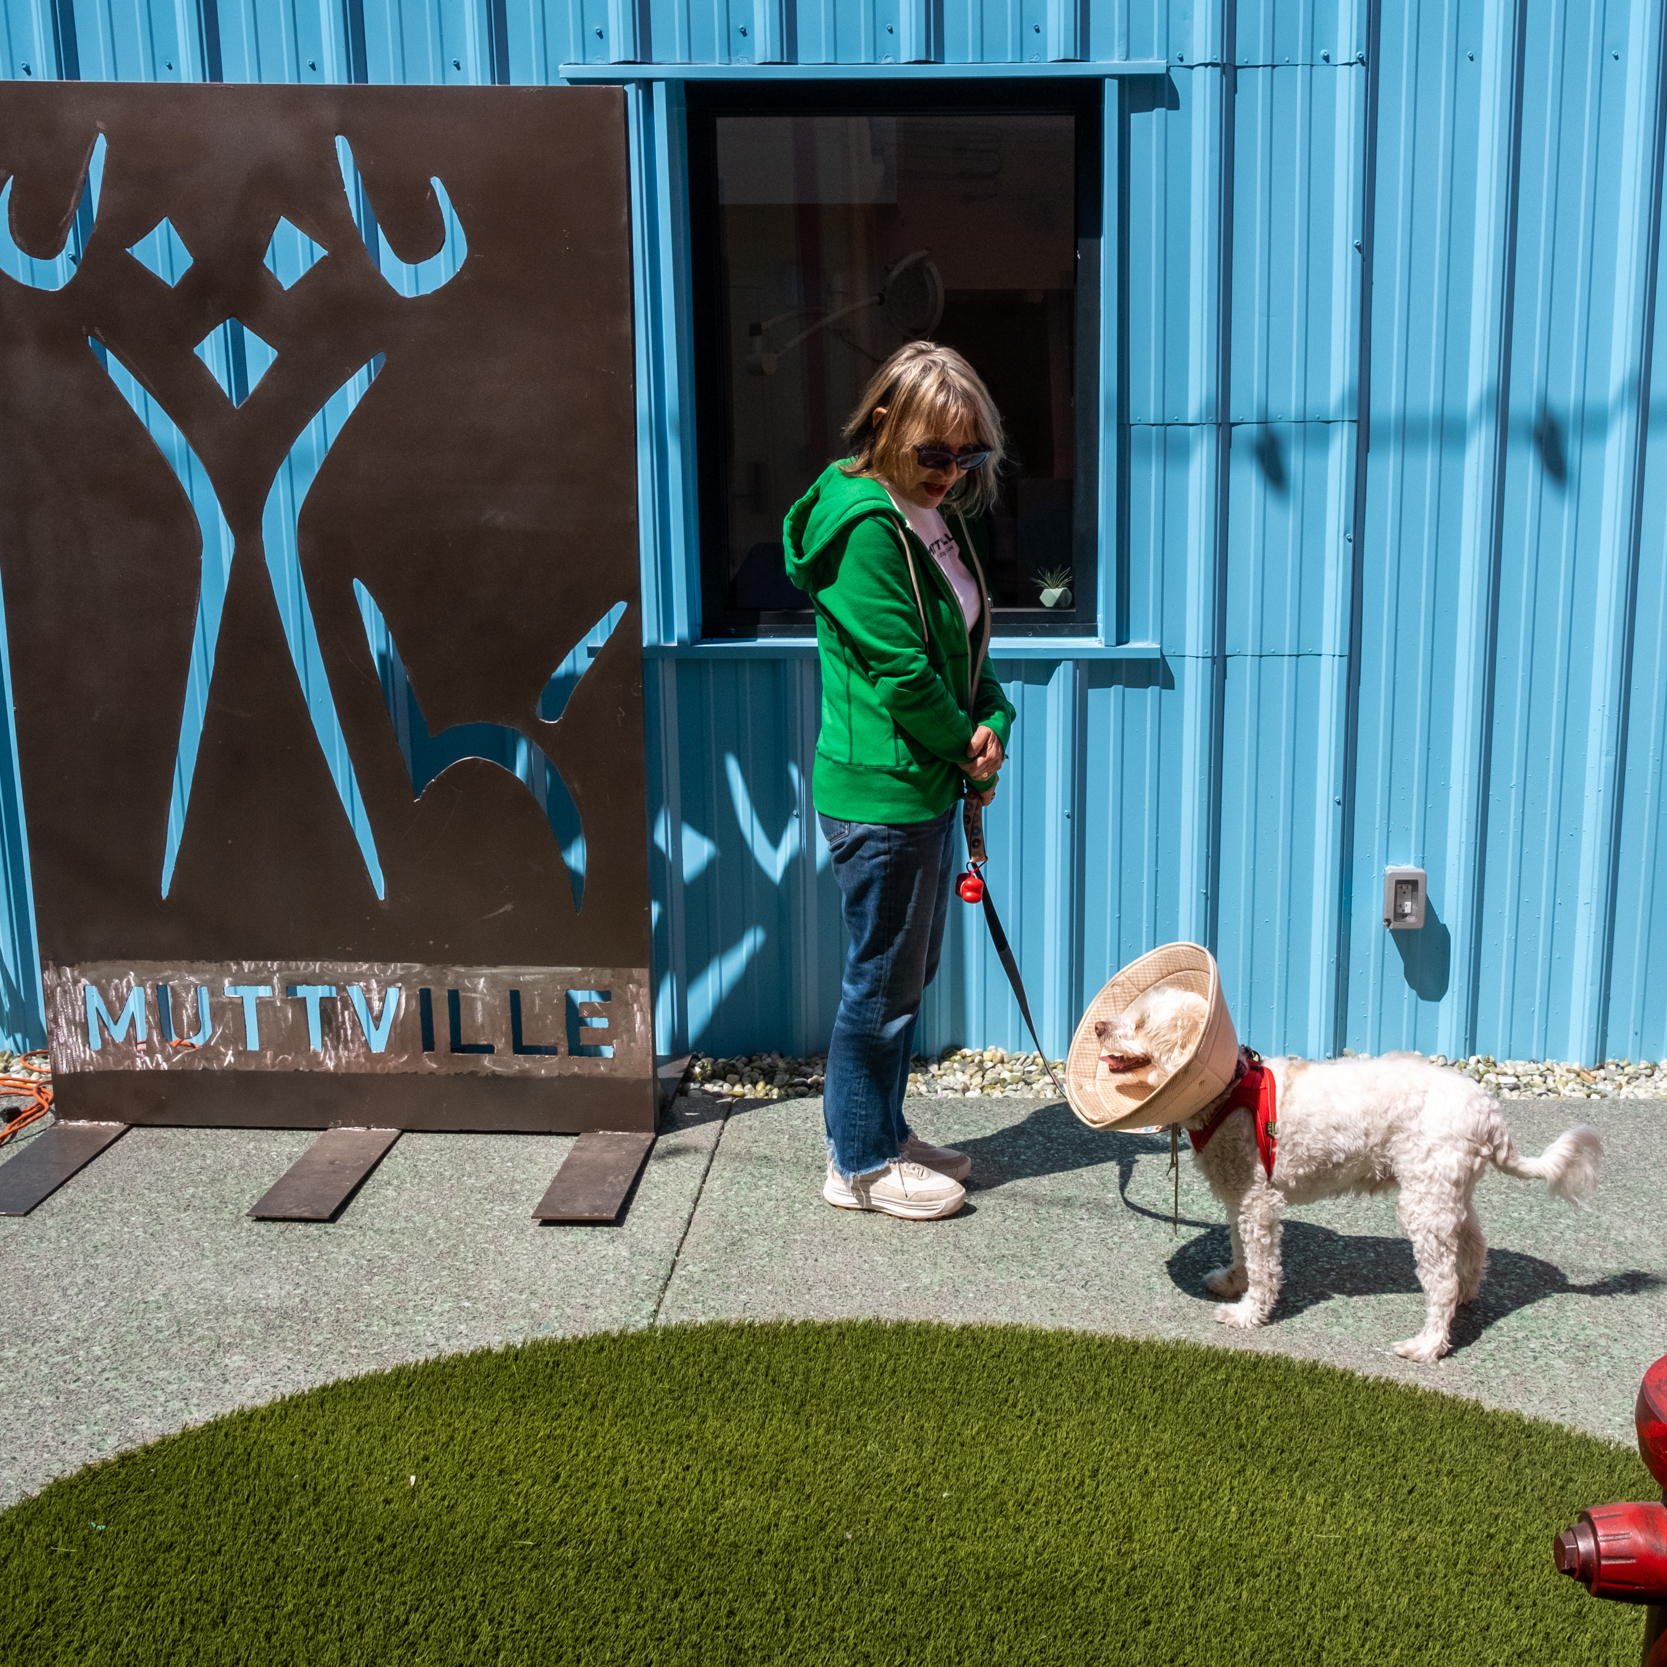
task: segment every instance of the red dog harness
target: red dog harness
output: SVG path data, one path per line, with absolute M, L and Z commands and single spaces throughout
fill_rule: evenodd
M 1200 1153 L 1226 1118 L 1239 1108 L 1250 1111 L 1254 1119 L 1258 1150 L 1266 1173 L 1271 1181 L 1277 1151 L 1277 1090 L 1273 1074 L 1253 1051 L 1244 1049 L 1242 1059 L 1244 1069 L 1203 1127 L 1187 1131 L 1195 1153 Z

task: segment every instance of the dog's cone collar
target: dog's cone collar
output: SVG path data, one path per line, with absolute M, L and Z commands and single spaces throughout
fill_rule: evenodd
M 1153 950 L 1119 971 L 1094 998 L 1076 1029 L 1066 1063 L 1065 1088 L 1072 1110 L 1088 1126 L 1107 1131 L 1183 1123 L 1205 1111 L 1233 1085 L 1240 1047 L 1222 995 L 1217 964 L 1206 949 L 1191 943 L 1173 943 Z M 1142 994 L 1161 983 L 1202 995 L 1209 1006 L 1203 1032 L 1194 1053 L 1155 1091 L 1133 1077 L 1115 1077 L 1102 1066 L 1095 1024 L 1117 1017 Z

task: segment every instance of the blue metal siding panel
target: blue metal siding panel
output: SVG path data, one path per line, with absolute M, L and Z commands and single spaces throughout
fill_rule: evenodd
M 1123 143 L 1128 185 L 1125 205 L 1127 294 L 1127 418 L 1134 423 L 1200 423 L 1216 420 L 1218 333 L 1216 274 L 1219 264 L 1222 133 L 1222 72 L 1214 67 L 1174 71 L 1164 78 L 1142 78 L 1120 90 L 1126 124 Z
M 1323 1055 L 1330 1049 L 1338 893 L 1339 781 L 1346 656 L 1330 653 L 1305 655 L 1231 655 L 1227 661 L 1225 687 L 1218 959 L 1225 993 L 1241 1039 L 1263 1051 Z
M 672 0 L 649 0 L 645 13 L 647 24 L 645 55 L 657 59 L 681 60 L 687 57 L 689 26 L 687 8 Z M 779 14 L 780 6 L 772 3 L 770 8 Z
M 1221 60 L 1223 32 L 1223 0 L 1111 0 L 1110 4 L 1090 3 L 1088 9 L 1084 55 L 1094 60 L 1164 60 L 1173 64 L 1197 65 Z
M 1233 15 L 1231 134 L 1221 0 L 943 0 L 503 0 L 220 0 L 220 73 L 229 81 L 551 82 L 566 61 L 1045 63 L 1069 58 L 1166 60 L 1167 75 L 1119 84 L 1110 124 L 1107 393 L 1118 558 L 1105 564 L 1105 628 L 1164 645 L 1161 662 L 997 661 L 1022 718 L 991 822 L 994 884 L 1051 1050 L 1062 1049 L 1079 1004 L 1117 967 L 1159 940 L 1217 935 L 1236 1019 L 1256 1046 L 1326 1052 L 1341 908 L 1349 907 L 1346 1037 L 1352 1046 L 1596 1054 L 1667 1050 L 1667 803 L 1659 783 L 1667 728 L 1667 401 L 1644 433 L 1640 384 L 1654 290 L 1662 0 L 1529 0 L 1522 13 L 1504 0 L 1416 0 L 1385 11 L 1371 65 L 1365 0 L 1244 0 Z M 659 1032 L 663 1048 L 820 1047 L 832 1022 L 844 945 L 837 895 L 807 799 L 819 704 L 815 662 L 653 660 L 647 665 Z M 646 641 L 684 643 L 699 631 L 681 98 L 675 84 L 638 83 L 627 99 L 633 155 Z M 72 0 L 74 65 L 60 63 L 46 0 L 0 0 L 0 76 L 201 80 L 210 70 L 195 0 Z M 957 906 L 921 1040 L 1029 1044 L 975 912 Z M 0 756 L 0 1026 L 14 1042 L 40 1037 L 22 815 Z M 1364 542 L 1351 872 L 1339 864 L 1351 535 Z M 1372 383 L 1364 525 L 1354 527 L 1360 237 L 1373 259 Z M 1416 943 L 1380 927 L 1380 871 L 1391 860 L 1427 867 L 1435 920 Z M 1377 77 L 1376 212 L 1367 238 L 1360 224 L 1364 82 Z M 0 268 L 36 282 L 68 278 L 71 255 L 25 266 L 0 236 Z M 1230 307 L 1220 295 L 1222 226 L 1233 235 Z M 291 533 L 275 540 L 281 586 L 296 561 Z
M 326 0 L 293 0 L 293 4 L 273 5 L 263 0 L 220 0 L 218 16 L 223 78 L 229 82 L 285 82 L 306 84 L 348 80 L 346 52 L 341 29 L 341 7 Z
M 60 73 L 54 28 L 48 0 L 18 0 L 0 10 L 0 79 L 59 79 Z
M 1230 456 L 1226 645 L 1229 654 L 1346 654 L 1357 425 L 1319 422 L 1234 426 Z
M 1655 401 L 1652 411 L 1644 512 L 1645 537 L 1642 552 L 1631 681 L 1612 983 L 1603 1051 L 1606 1057 L 1667 1057 L 1667 963 L 1657 947 L 1667 939 L 1667 808 L 1664 804 L 1664 769 L 1667 765 L 1667 402 Z M 1658 310 L 1654 361 L 1659 370 L 1664 365 L 1663 314 Z
M 1364 68 L 1352 64 L 1341 68 L 1263 68 L 1237 71 L 1233 204 L 1232 418 L 1236 422 L 1340 421 L 1356 416 Z
M 1667 960 L 1658 947 L 1667 940 L 1667 798 L 1663 778 L 1667 757 L 1667 309 L 1661 305 L 1661 227 L 1657 226 L 1649 369 L 1640 386 L 1645 406 L 1644 456 L 1628 714 L 1610 992 L 1604 1046 L 1606 1056 L 1660 1058 L 1667 1054 Z M 1658 145 L 1667 144 L 1666 117 L 1656 136 Z
M 1160 641 L 1168 654 L 1208 655 L 1213 640 L 1214 580 L 1212 557 L 1215 545 L 1219 450 L 1214 427 L 1198 425 L 1157 426 L 1130 425 L 1128 459 L 1128 502 L 1127 611 L 1130 641 Z
M 1500 425 L 1497 414 L 1508 277 L 1505 250 L 1512 165 L 1514 36 L 1511 9 L 1463 0 L 1432 0 L 1386 17 L 1379 56 L 1380 108 L 1374 241 L 1373 382 L 1364 559 L 1363 631 L 1356 795 L 1348 1033 L 1357 1049 L 1412 1047 L 1452 1054 L 1471 1051 L 1474 931 L 1481 876 L 1478 847 L 1488 708 Z M 1415 942 L 1381 927 L 1381 873 L 1388 862 L 1425 866 L 1435 922 Z
M 1199 941 L 1205 934 L 1207 873 L 1194 829 L 1207 804 L 1207 777 L 1193 743 L 1209 705 L 1213 668 L 1210 660 L 1170 655 L 1163 662 L 1090 664 L 1082 669 L 1086 688 L 1082 726 L 1082 875 L 1078 903 L 1083 990 L 1091 995 L 1120 967 L 1155 944 L 1180 939 Z
M 795 60 L 804 63 L 821 63 L 834 61 L 836 56 L 835 0 L 802 0 L 791 7 L 792 17 L 789 36 L 796 46 Z M 964 4 L 948 7 L 951 15 L 946 21 L 946 35 L 952 44 L 968 23 L 976 27 L 976 17 L 971 15 L 977 0 L 964 0 Z
M 4 889 L 0 896 L 0 1044 L 15 1050 L 43 1046 L 46 1040 L 38 947 L 35 934 L 27 830 L 24 822 L 9 655 L 0 651 L 0 696 L 5 702 L 5 736 L 0 752 L 0 884 Z M 4 649 L 4 613 L 0 602 L 0 650 Z
M 1636 611 L 1633 624 L 1633 656 L 1623 794 L 1611 990 L 1603 1052 L 1607 1057 L 1667 1057 L 1667 960 L 1658 947 L 1667 940 L 1667 720 L 1667 398 L 1657 392 L 1650 402 Z M 1657 302 L 1654 322 L 1653 381 L 1658 390 L 1667 374 L 1667 311 Z
M 180 12 L 165 0 L 150 5 L 147 0 L 75 0 L 74 11 L 82 79 L 165 81 L 202 79 L 200 71 L 193 76 L 182 71 L 192 30 L 182 29 Z
M 1240 0 L 1235 9 L 1235 62 L 1241 66 L 1335 64 L 1362 58 L 1366 47 L 1366 5 L 1358 0 Z
M 610 11 L 608 0 L 556 0 L 546 14 L 562 17 L 564 26 L 559 33 L 565 36 L 571 55 L 564 55 L 563 61 L 597 64 L 620 61 L 616 45 L 609 37 Z
M 637 403 L 639 424 L 638 486 L 643 562 L 644 642 L 687 643 L 698 631 L 698 586 L 690 581 L 698 565 L 698 523 L 688 262 L 686 125 L 682 92 L 674 86 L 638 84 L 627 90 L 627 108 L 632 161 Z
M 367 80 L 372 83 L 432 85 L 477 78 L 452 67 L 454 57 L 459 66 L 473 66 L 474 54 L 465 40 L 456 0 L 366 0 L 363 9 Z
M 511 85 L 544 85 L 559 78 L 559 63 L 573 60 L 558 33 L 552 33 L 552 10 L 539 0 L 502 0 L 502 17 L 504 56 L 501 79 Z
M 1501 970 L 1480 993 L 1479 1025 L 1512 1052 L 1590 1058 L 1600 1051 L 1602 989 L 1610 947 L 1613 850 L 1626 611 L 1632 562 L 1637 393 L 1654 176 L 1658 12 L 1653 4 L 1617 2 L 1589 9 L 1546 4 L 1530 8 L 1523 83 L 1523 145 L 1511 358 L 1511 395 L 1501 538 L 1501 602 L 1484 930 L 1485 958 Z

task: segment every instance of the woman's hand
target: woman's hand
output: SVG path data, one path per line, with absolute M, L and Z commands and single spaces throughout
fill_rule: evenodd
M 1004 761 L 1004 751 L 1000 740 L 987 725 L 979 725 L 975 730 L 969 745 L 965 772 L 972 780 L 987 780 L 996 774 Z

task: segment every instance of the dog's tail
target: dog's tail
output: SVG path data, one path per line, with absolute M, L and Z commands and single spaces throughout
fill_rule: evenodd
M 1500 1118 L 1492 1155 L 1493 1162 L 1506 1173 L 1516 1178 L 1545 1180 L 1553 1193 L 1574 1205 L 1582 1205 L 1596 1186 L 1604 1150 L 1597 1130 L 1589 1125 L 1576 1126 L 1560 1135 L 1536 1158 L 1525 1158 L 1515 1152 L 1508 1130 Z

